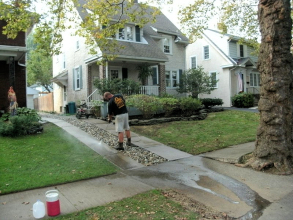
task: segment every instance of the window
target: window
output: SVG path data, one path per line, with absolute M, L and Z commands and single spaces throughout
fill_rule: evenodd
M 133 28 L 133 27 L 127 26 L 126 29 L 126 40 L 133 41 L 134 36 L 133 38 L 134 33 Z
M 250 86 L 253 87 L 259 87 L 260 85 L 260 74 L 258 73 L 250 73 Z
M 171 70 L 173 71 L 166 71 L 165 73 L 166 87 L 168 87 L 173 88 L 178 86 L 179 84 L 179 78 L 178 71 Z
M 195 57 L 191 57 L 191 61 L 190 68 L 192 69 L 196 69 L 197 67 L 196 63 L 197 65 L 196 61 L 196 57 L 194 56 Z
M 78 90 L 82 89 L 82 66 L 79 66 L 73 69 L 73 90 Z
M 171 42 L 170 38 L 165 38 L 163 41 L 163 45 L 164 53 L 170 54 L 171 52 Z
M 203 47 L 204 51 L 204 59 L 206 60 L 210 58 L 209 50 L 209 46 L 208 45 Z
M 119 34 L 118 39 L 124 40 L 125 38 L 125 30 L 126 29 L 123 28 L 119 29 Z
M 159 84 L 158 79 L 158 71 L 156 70 L 158 70 L 157 66 L 153 66 L 152 69 L 153 74 L 152 75 L 152 79 L 153 85 L 158 85 Z
M 214 88 L 218 88 L 218 83 L 216 82 L 217 78 L 217 72 L 213 71 L 214 72 L 210 72 L 210 76 L 212 80 L 212 87 Z
M 111 79 L 115 79 L 118 78 L 118 70 L 112 70 L 111 69 L 110 74 Z
M 244 57 L 244 46 L 243 45 L 239 45 L 239 47 L 240 57 Z
M 76 68 L 75 71 L 75 87 L 77 90 L 80 89 L 80 68 Z

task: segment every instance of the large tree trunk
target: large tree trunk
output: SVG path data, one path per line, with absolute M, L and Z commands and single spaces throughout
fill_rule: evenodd
M 280 174 L 293 174 L 293 168 L 292 121 L 293 102 L 292 85 L 292 54 L 290 54 L 292 21 L 290 15 L 291 9 L 290 0 L 260 0 L 259 7 L 259 13 L 260 29 L 262 38 L 260 48 L 258 68 L 261 78 L 261 85 L 260 100 L 258 105 L 260 113 L 260 125 L 257 132 L 256 147 L 251 165 L 254 169 L 261 170 L 268 167 L 273 166 L 278 170 Z

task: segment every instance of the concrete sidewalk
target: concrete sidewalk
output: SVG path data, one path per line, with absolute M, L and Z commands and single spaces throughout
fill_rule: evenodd
M 293 215 L 293 176 L 279 176 L 271 175 L 249 169 L 237 167 L 229 163 L 236 163 L 244 155 L 253 151 L 255 145 L 251 143 L 235 146 L 197 156 L 191 155 L 134 133 L 132 133 L 132 143 L 170 160 L 164 163 L 147 167 L 140 164 L 128 157 L 104 144 L 78 128 L 62 120 L 45 118 L 59 126 L 89 147 L 121 168 L 121 172 L 114 175 L 60 185 L 0 196 L 0 220 L 34 219 L 32 213 L 32 205 L 38 198 L 45 202 L 45 192 L 55 188 L 59 190 L 61 209 L 61 214 L 65 214 L 102 205 L 138 194 L 155 188 L 164 189 L 174 189 L 193 199 L 213 208 L 218 211 L 227 213 L 231 217 L 242 219 L 252 219 L 273 220 L 278 219 L 291 220 Z M 86 122 L 94 123 L 103 129 L 114 134 L 114 126 L 101 120 L 90 119 Z

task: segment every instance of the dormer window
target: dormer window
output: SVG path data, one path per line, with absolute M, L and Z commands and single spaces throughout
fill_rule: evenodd
M 247 46 L 242 44 L 238 44 L 237 49 L 237 56 L 241 58 L 246 57 L 247 57 Z
M 132 41 L 141 42 L 141 28 L 140 30 L 139 26 L 134 26 L 128 25 L 123 28 L 120 28 L 116 36 L 112 36 L 117 38 L 115 39 L 126 41 Z
M 172 52 L 172 47 L 171 42 L 172 42 L 170 37 L 167 37 L 163 39 L 163 49 L 164 53 L 169 54 L 173 53 Z

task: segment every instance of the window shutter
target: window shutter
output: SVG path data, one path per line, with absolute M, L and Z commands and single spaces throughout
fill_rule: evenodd
M 73 91 L 75 91 L 75 69 L 73 67 Z
M 79 66 L 80 76 L 80 89 L 84 88 L 83 87 L 82 73 L 82 65 Z
M 140 38 L 140 27 L 139 26 L 135 26 L 136 40 L 136 42 L 140 42 L 141 41 Z
M 183 73 L 182 69 L 179 69 L 179 79 L 178 79 L 179 81 L 179 83 L 182 77 L 182 73 Z

